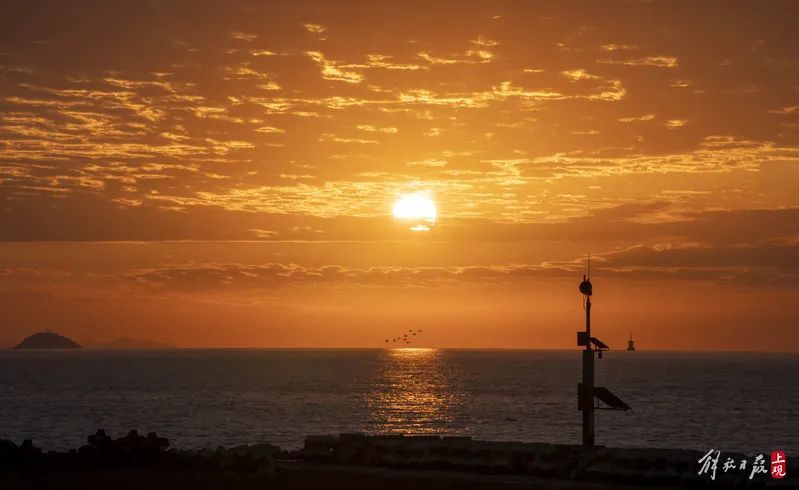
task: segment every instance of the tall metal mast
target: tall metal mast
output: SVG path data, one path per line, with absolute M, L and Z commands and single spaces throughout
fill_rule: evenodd
M 590 321 L 592 286 L 590 279 L 590 253 L 588 259 L 587 275 L 584 276 L 579 288 L 584 297 L 585 319 L 585 330 L 583 339 L 578 339 L 578 345 L 581 341 L 585 348 L 582 353 L 582 387 L 578 391 L 578 403 L 582 413 L 582 446 L 593 447 L 595 443 L 594 412 L 593 396 L 595 375 L 594 368 L 594 353 L 591 346 L 591 325 Z
M 578 346 L 584 346 L 582 353 L 582 382 L 578 384 L 578 410 L 582 410 L 582 445 L 591 448 L 595 446 L 595 411 L 594 398 L 604 402 L 609 409 L 630 410 L 629 406 L 606 388 L 595 386 L 594 352 L 598 354 L 598 358 L 602 360 L 602 352 L 609 350 L 608 346 L 598 339 L 591 336 L 591 297 L 593 292 L 590 280 L 590 255 L 589 253 L 587 272 L 579 286 L 579 290 L 584 296 L 585 320 L 585 331 L 577 331 Z

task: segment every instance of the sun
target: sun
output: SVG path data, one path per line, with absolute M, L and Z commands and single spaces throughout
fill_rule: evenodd
M 429 231 L 435 223 L 437 219 L 437 210 L 436 205 L 429 192 L 417 192 L 412 194 L 402 195 L 393 206 L 392 213 L 395 218 L 407 223 L 411 231 Z

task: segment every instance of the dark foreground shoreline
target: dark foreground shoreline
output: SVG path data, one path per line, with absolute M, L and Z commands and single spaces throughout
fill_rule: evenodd
M 724 473 L 719 463 L 715 481 L 705 474 L 699 475 L 701 452 L 688 450 L 600 448 L 586 450 L 579 446 L 532 443 L 481 441 L 457 437 L 342 434 L 338 436 L 308 436 L 302 449 L 289 452 L 268 444 L 211 449 L 183 450 L 170 449 L 168 440 L 153 433 L 143 436 L 133 431 L 124 437 L 113 439 L 100 430 L 78 449 L 62 452 L 43 452 L 27 440 L 19 446 L 10 441 L 0 441 L 0 489 L 98 489 L 189 488 L 193 490 L 223 488 L 227 490 L 344 488 L 349 489 L 535 489 L 539 488 L 596 489 L 655 487 L 664 488 L 799 488 L 799 479 L 793 477 L 799 467 L 798 458 L 788 458 L 788 478 L 774 480 L 767 474 L 748 479 L 748 472 Z

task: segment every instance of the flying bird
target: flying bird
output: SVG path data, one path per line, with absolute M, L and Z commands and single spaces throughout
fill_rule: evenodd
M 394 343 L 398 342 L 407 344 L 411 344 L 412 338 L 415 337 L 423 331 L 420 329 L 408 329 L 407 331 L 399 336 L 391 338 L 391 342 Z M 386 338 L 385 342 L 387 343 L 390 341 Z

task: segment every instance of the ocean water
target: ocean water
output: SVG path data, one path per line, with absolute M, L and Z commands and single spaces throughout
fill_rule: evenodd
M 16 440 L 28 438 L 45 449 L 63 449 L 83 444 L 86 435 L 101 427 L 119 436 L 131 429 L 159 432 L 181 448 L 270 442 L 285 448 L 300 447 L 305 435 L 350 432 L 466 435 L 482 439 L 580 443 L 581 417 L 577 410 L 576 387 L 580 374 L 580 351 L 408 350 L 273 350 L 227 349 L 223 350 L 117 351 L 0 351 L 0 438 Z M 597 385 L 606 386 L 634 408 L 631 412 L 597 411 L 597 443 L 610 446 L 737 450 L 756 454 L 778 448 L 795 455 L 799 448 L 799 354 L 635 352 L 610 352 L 597 362 Z

